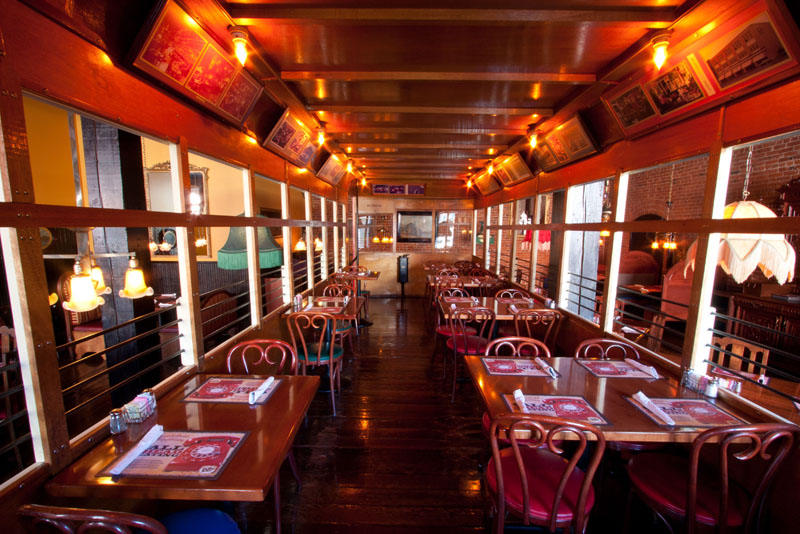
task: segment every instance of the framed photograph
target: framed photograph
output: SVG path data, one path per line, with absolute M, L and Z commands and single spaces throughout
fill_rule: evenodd
M 500 180 L 501 184 L 505 187 L 511 185 L 511 178 L 508 172 L 505 170 L 504 165 L 497 165 L 494 170 L 495 177 Z
M 542 170 L 548 171 L 597 152 L 596 146 L 581 121 L 577 114 L 546 135 L 541 143 L 534 149 L 533 154 Z
M 433 234 L 433 211 L 397 211 L 397 242 L 414 243 L 431 243 Z
M 324 180 L 333 185 L 336 185 L 346 173 L 346 168 L 336 155 L 331 154 L 325 163 L 317 174 L 317 177 Z
M 504 186 L 511 186 L 531 178 L 533 178 L 533 174 L 528 166 L 522 158 L 519 153 L 517 153 L 505 159 L 500 168 L 506 176 L 498 175 Z
M 480 174 L 473 178 L 474 183 L 481 193 L 482 195 L 486 196 L 497 191 L 501 189 L 500 185 L 495 181 L 489 173 L 484 171 L 484 172 Z
M 133 66 L 165 84 L 185 97 L 237 125 L 241 125 L 260 96 L 263 87 L 234 60 L 232 52 L 219 44 L 196 23 L 191 23 L 192 19 L 174 0 L 167 0 L 161 3 L 161 8 L 152 18 L 153 22 L 144 31 L 136 41 L 142 45 L 134 48 Z
M 637 85 L 618 96 L 605 101 L 620 125 L 624 129 L 628 129 L 640 123 L 656 116 L 656 111 L 641 86 Z
M 766 12 L 762 13 L 748 20 L 708 46 L 700 50 L 699 55 L 705 62 L 714 80 L 720 89 L 727 89 L 790 61 L 790 55 Z
M 406 189 L 406 194 L 413 196 L 424 196 L 426 188 L 425 184 L 407 184 Z
M 312 141 L 311 131 L 300 121 L 294 118 L 287 108 L 263 143 L 263 146 L 288 159 L 300 167 L 307 167 L 316 152 L 317 148 Z
M 405 195 L 406 193 L 406 185 L 404 184 L 400 185 L 396 184 L 392 185 L 389 185 L 389 194 L 392 195 Z
M 684 61 L 671 69 L 664 74 L 645 84 L 648 94 L 660 115 L 667 115 L 703 98 L 706 96 L 690 69 L 688 63 Z
M 389 184 L 372 184 L 372 195 L 389 195 Z

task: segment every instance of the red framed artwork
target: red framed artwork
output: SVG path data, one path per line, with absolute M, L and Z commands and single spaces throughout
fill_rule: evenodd
M 219 44 L 187 13 L 173 0 L 166 0 L 153 12 L 158 14 L 139 39 L 140 44 L 132 61 L 134 66 L 207 109 L 240 126 L 261 94 L 262 86 L 234 60 L 232 54 Z
M 264 147 L 269 149 L 288 159 L 301 167 L 307 167 L 317 150 L 312 140 L 311 130 L 293 116 L 287 109 L 272 130 L 263 143 Z

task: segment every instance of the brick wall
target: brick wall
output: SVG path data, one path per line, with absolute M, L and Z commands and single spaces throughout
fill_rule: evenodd
M 780 214 L 777 203 L 778 197 L 777 188 L 800 175 L 800 132 L 793 135 L 784 136 L 758 144 L 753 146 L 752 164 L 749 189 L 750 193 L 748 199 L 760 202 Z M 746 167 L 748 148 L 744 147 L 733 151 L 731 170 L 726 204 L 730 203 L 741 199 Z

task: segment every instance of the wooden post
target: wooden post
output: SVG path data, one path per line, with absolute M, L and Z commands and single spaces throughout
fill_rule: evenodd
M 328 265 L 328 253 L 329 255 L 327 238 L 328 232 L 328 227 L 323 226 L 321 230 L 322 247 L 321 258 L 321 277 L 323 280 L 329 278 Z M 320 197 L 321 207 L 321 221 L 327 221 L 328 218 L 327 213 L 327 199 Z
M 609 237 L 606 245 L 605 279 L 601 311 L 600 324 L 604 331 L 609 332 L 613 331 L 619 267 L 623 239 L 622 232 L 613 232 Z M 625 216 L 629 173 L 618 170 L 615 174 L 612 184 L 611 206 L 613 222 L 624 222 Z
M 488 228 L 490 221 L 491 211 L 491 207 L 486 207 L 485 210 L 484 238 L 484 268 L 489 269 L 490 267 L 489 243 L 490 239 L 490 232 Z
M 283 256 L 283 264 L 281 268 L 282 291 L 283 301 L 285 305 L 292 301 L 294 283 L 293 279 L 292 250 L 292 245 L 291 228 L 288 226 L 282 226 Z M 284 220 L 290 219 L 289 196 L 289 185 L 285 182 L 281 182 L 281 215 Z
M 718 255 L 720 233 L 711 233 L 707 235 L 700 234 L 697 240 L 696 257 L 690 297 L 684 342 L 681 355 L 681 368 L 693 367 L 696 371 L 704 374 L 707 366 L 703 361 L 708 353 L 709 329 L 713 324 L 710 307 Z M 722 146 L 722 137 L 726 108 L 722 107 L 719 111 L 718 130 L 710 150 L 701 218 L 722 218 L 724 208 L 733 150 Z
M 0 227 L 0 233 L 18 353 L 35 461 L 48 463 L 54 473 L 67 465 L 72 461 L 66 422 L 59 368 L 41 244 L 37 224 L 21 228 Z M 0 141 L 0 175 L 2 179 L 2 202 L 34 203 L 34 192 L 21 90 L 17 77 L 7 61 L 0 61 Z M 21 221 L 30 220 L 30 215 L 21 210 L 18 214 Z
M 496 243 L 496 254 L 495 269 L 495 273 L 499 275 L 500 274 L 502 247 L 502 230 L 496 230 L 497 234 Z M 502 223 L 504 212 L 505 205 L 501 203 L 498 207 L 498 225 L 501 225 Z
M 339 226 L 332 227 L 333 237 L 333 250 L 334 270 L 337 271 L 340 269 L 340 238 Z M 332 201 L 332 219 L 334 223 L 339 222 L 339 205 L 336 201 Z
M 184 227 L 177 226 L 176 230 L 179 277 L 181 293 L 177 308 L 178 324 L 180 336 L 178 341 L 182 350 L 181 361 L 184 366 L 197 365 L 202 372 L 204 349 L 200 305 L 198 276 L 194 226 Z M 170 143 L 169 147 L 171 164 L 170 166 L 176 212 L 185 212 L 191 190 L 191 183 L 188 156 L 187 138 L 180 136 L 178 144 Z
M 556 300 L 559 306 L 566 309 L 567 307 L 567 296 L 568 276 L 565 272 L 568 264 L 569 250 L 567 235 L 567 231 L 563 231 L 561 237 L 561 251 L 556 290 Z M 561 222 L 565 222 L 570 205 L 570 188 L 568 185 L 564 191 Z M 552 266 L 552 253 L 555 242 L 555 235 L 551 231 L 551 253 L 550 262 Z
M 260 271 L 260 252 L 258 246 L 258 227 L 249 226 L 245 227 L 246 235 L 248 270 L 248 278 L 250 294 L 251 325 L 256 327 L 260 325 L 261 317 L 265 315 L 262 303 L 262 286 Z M 253 170 L 245 167 L 242 172 L 244 199 L 244 213 L 246 217 L 256 217 L 256 212 Z M 265 228 L 261 231 L 269 231 Z
M 518 230 L 510 230 L 511 240 L 510 269 L 510 279 L 512 283 L 515 282 L 517 269 L 516 263 L 517 255 Z M 519 217 L 519 206 L 520 200 L 511 201 L 512 207 L 511 225 L 516 224 Z
M 542 223 L 543 211 L 541 207 L 542 199 L 541 195 L 535 195 L 534 208 L 532 221 L 534 224 L 532 233 L 531 242 L 529 273 L 529 290 L 534 293 L 537 274 L 538 254 L 538 244 L 539 234 L 538 225 Z
M 314 253 L 314 248 L 312 228 L 311 226 L 306 226 L 305 229 L 306 253 L 307 263 L 307 285 L 308 289 L 313 289 L 315 282 L 313 257 Z M 307 191 L 303 191 L 303 195 L 305 207 L 305 220 L 309 222 L 312 218 L 311 197 L 311 193 Z

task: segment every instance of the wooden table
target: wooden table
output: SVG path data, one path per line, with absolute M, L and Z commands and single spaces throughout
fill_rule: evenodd
M 610 424 L 601 427 L 608 441 L 690 442 L 705 429 L 683 428 L 672 429 L 660 426 L 652 421 L 625 398 L 641 390 L 650 398 L 685 398 L 690 399 L 707 398 L 695 392 L 682 387 L 673 379 L 652 380 L 631 378 L 597 378 L 585 368 L 577 363 L 577 359 L 569 357 L 552 358 L 545 360 L 561 374 L 559 378 L 490 375 L 482 361 L 482 357 L 465 355 L 465 361 L 474 383 L 478 389 L 492 419 L 510 411 L 503 398 L 504 394 L 512 394 L 514 390 L 521 389 L 525 395 L 565 395 L 582 396 L 600 412 Z M 716 405 L 747 422 L 757 422 L 752 415 L 737 409 L 719 399 L 708 399 Z
M 180 402 L 184 397 L 212 376 L 234 376 L 197 374 L 158 400 L 157 423 L 163 425 L 165 430 L 228 431 L 249 431 L 248 435 L 217 480 L 190 480 L 184 479 L 123 477 L 116 481 L 107 476 L 95 476 L 121 454 L 130 449 L 146 431 L 141 425 L 130 425 L 127 433 L 110 437 L 66 468 L 46 484 L 48 494 L 63 497 L 91 497 L 121 499 L 153 499 L 231 501 L 263 501 L 271 488 L 273 480 L 291 447 L 300 424 L 318 388 L 319 376 L 280 376 L 282 382 L 265 404 L 252 406 L 247 404 Z
M 475 297 L 478 303 L 470 302 L 460 302 L 454 303 L 457 309 L 475 306 L 485 307 L 494 311 L 497 320 L 513 321 L 515 314 L 510 308 L 512 305 L 519 310 L 524 309 L 539 309 L 543 310 L 548 309 L 540 302 L 534 299 L 532 304 L 526 304 L 518 302 L 508 302 L 507 299 L 498 300 L 493 297 Z M 450 305 L 445 305 L 441 298 L 439 304 L 445 319 L 449 319 Z

